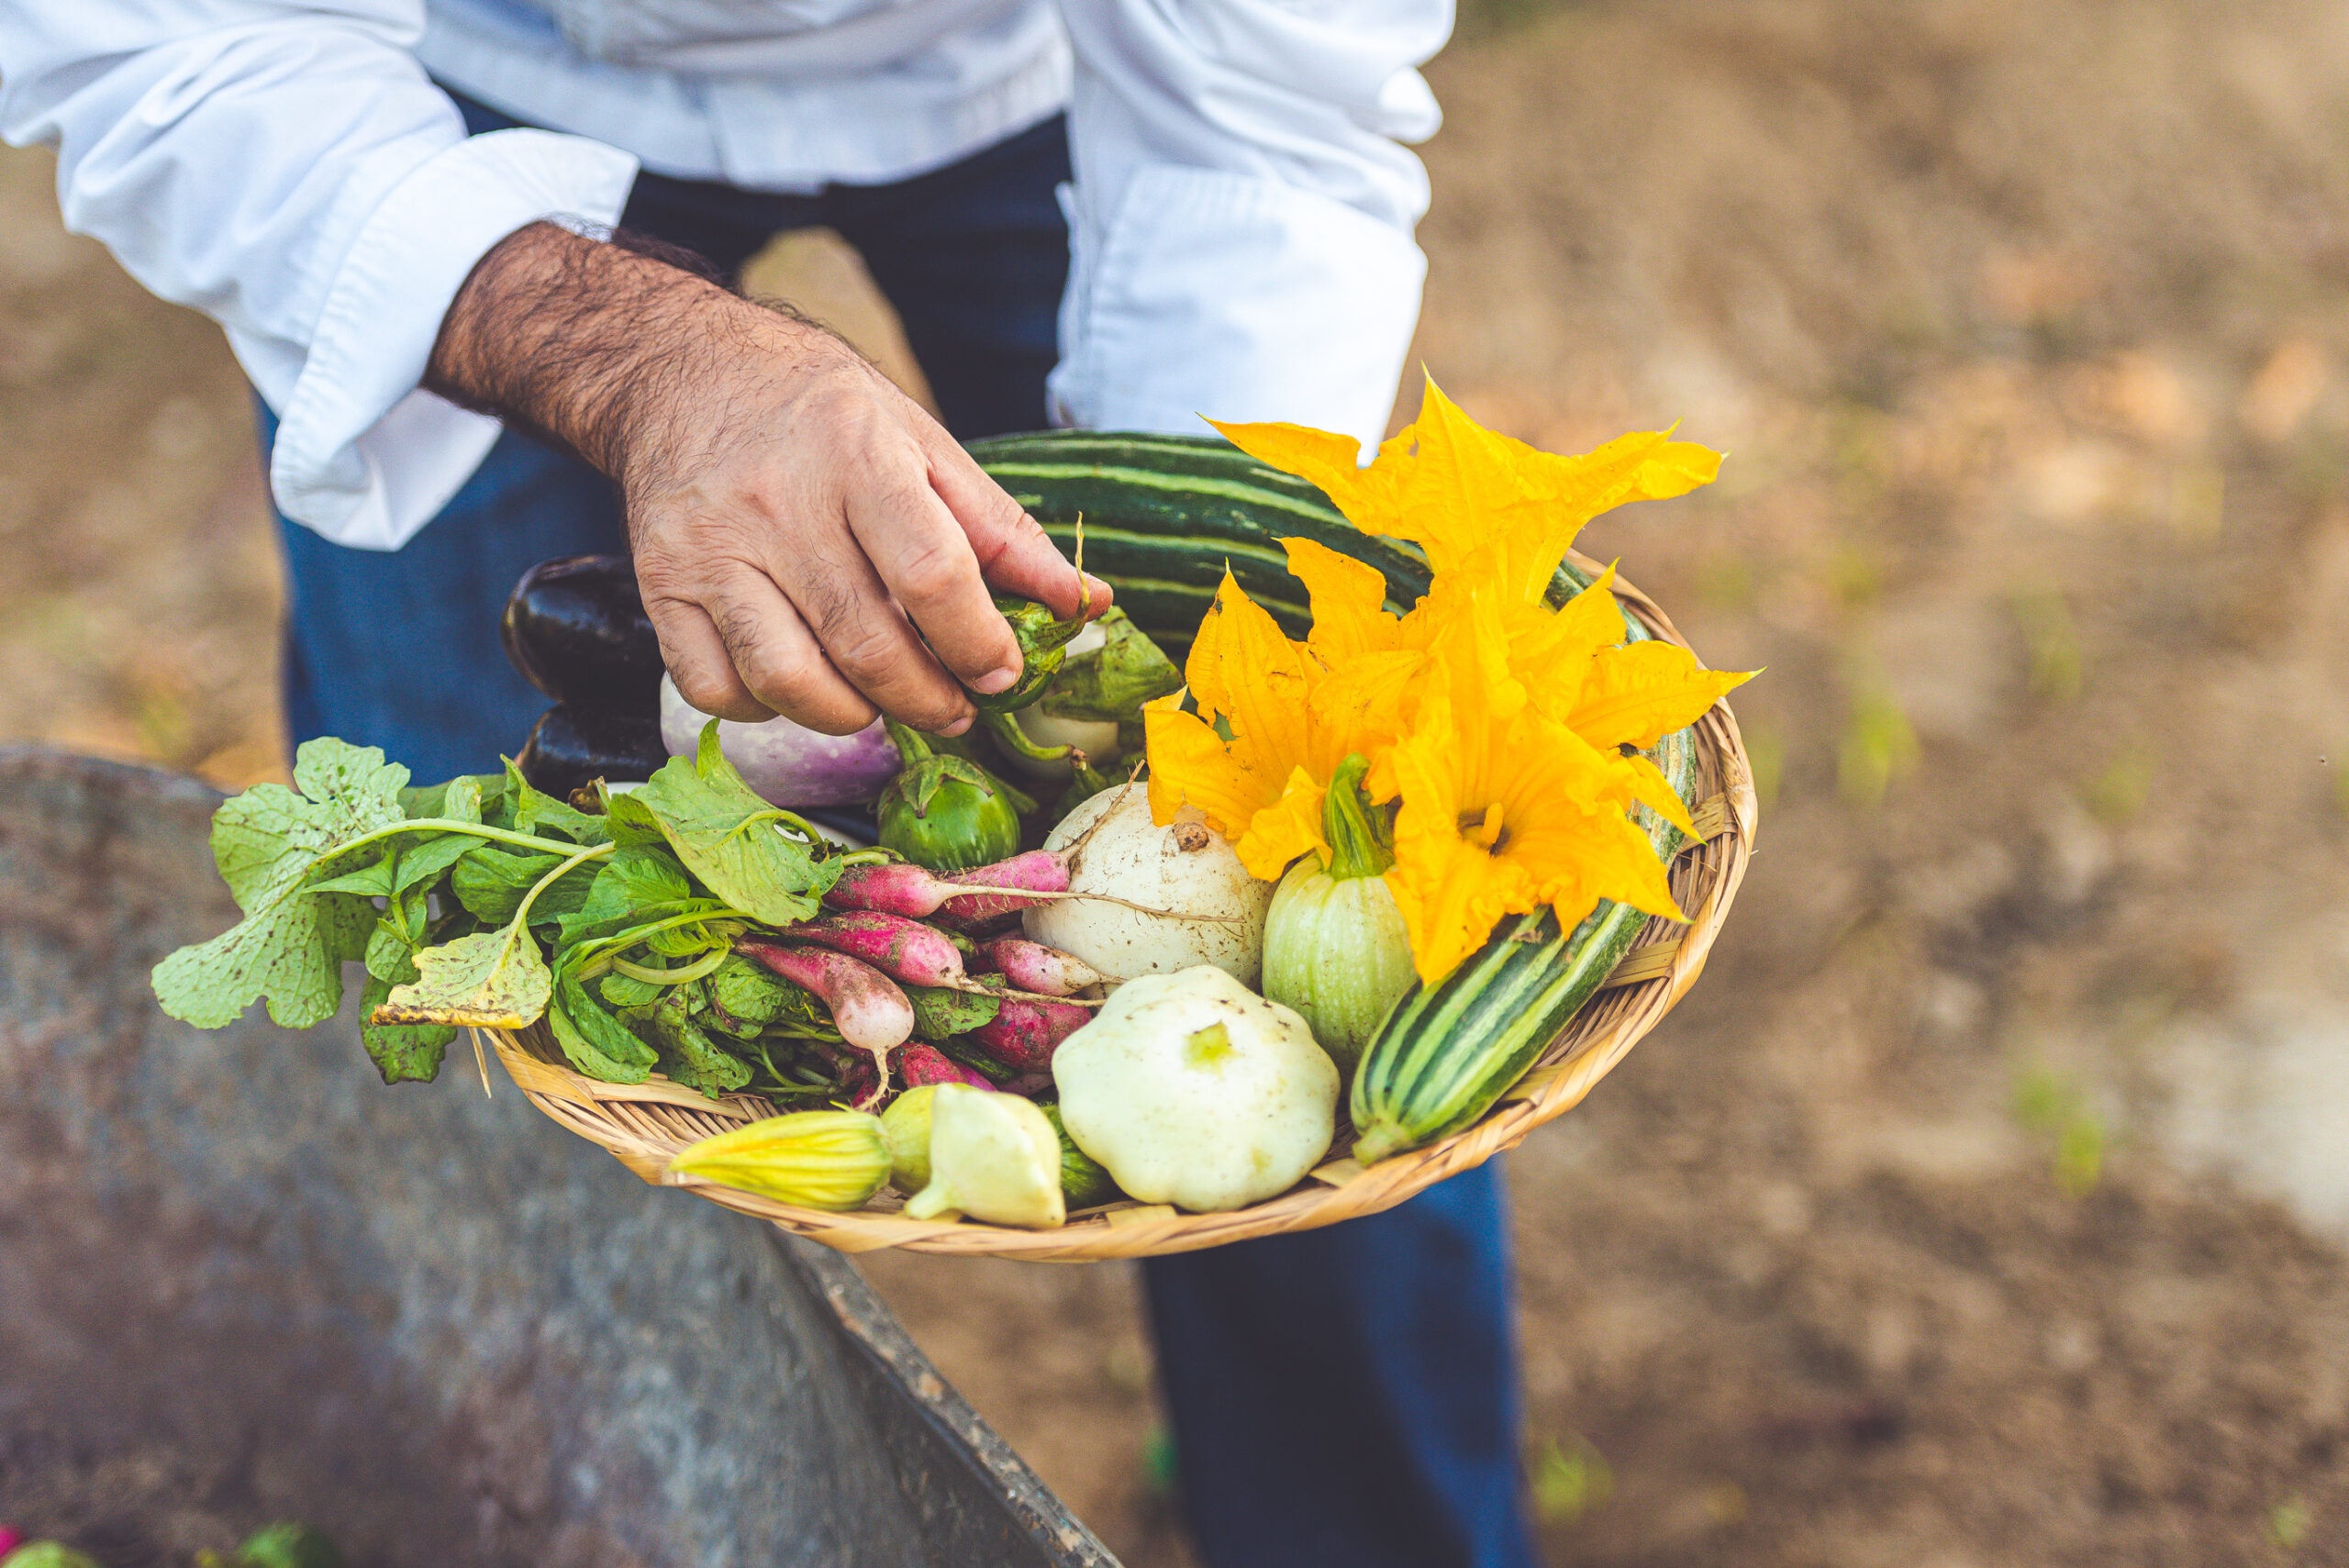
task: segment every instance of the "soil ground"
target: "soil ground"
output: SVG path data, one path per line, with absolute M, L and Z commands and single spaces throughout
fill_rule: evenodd
M 1429 72 L 1450 118 L 1431 146 L 1430 296 L 1417 356 L 1480 418 L 1557 450 L 1667 421 L 1732 455 L 1711 491 L 1599 520 L 1582 541 L 1663 601 L 1713 664 L 1768 671 L 1737 699 L 1767 795 L 1760 854 L 1705 983 L 1581 1107 L 1511 1155 L 1530 1403 L 1527 1462 L 1556 1565 L 2312 1564 L 2349 1561 L 2349 16 L 2320 0 L 1774 0 L 1772 5 L 1492 3 Z M 92 247 L 61 235 L 39 152 L 0 161 L 0 733 L 159 760 L 237 785 L 279 766 L 271 672 L 279 594 L 241 385 L 212 328 L 148 299 Z M 1132 1273 L 875 1256 L 864 1265 L 950 1377 L 1135 1568 L 1184 1564 Z M 806 246 L 773 267 L 820 296 L 853 268 Z

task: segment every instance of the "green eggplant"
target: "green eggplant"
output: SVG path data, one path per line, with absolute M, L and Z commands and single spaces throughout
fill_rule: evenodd
M 1076 614 L 1065 619 L 1056 618 L 1046 606 L 1030 600 L 996 595 L 993 603 L 1012 628 L 1022 656 L 1021 673 L 1012 685 L 994 695 L 965 690 L 981 711 L 1008 715 L 1034 702 L 1062 669 L 1065 646 L 1088 624 L 1087 606 L 1081 600 Z
M 1074 720 L 1117 723 L 1120 728 L 1119 753 L 1140 751 L 1142 744 L 1141 710 L 1144 704 L 1179 689 L 1184 675 L 1121 608 L 1113 606 L 1096 621 L 1103 635 L 1100 648 L 1089 653 L 1068 658 L 1035 706 L 1044 715 Z
M 885 786 L 876 805 L 880 843 L 917 865 L 936 872 L 962 871 L 1008 859 L 1019 851 L 1020 809 L 1033 809 L 1035 804 L 970 760 L 934 750 L 920 735 L 892 718 L 886 728 L 905 761 L 901 773 Z

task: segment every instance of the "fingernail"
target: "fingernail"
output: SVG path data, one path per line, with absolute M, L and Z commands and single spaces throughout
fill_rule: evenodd
M 947 737 L 957 737 L 966 732 L 971 727 L 974 721 L 973 716 L 967 715 L 956 719 L 938 733 Z
M 973 689 L 984 695 L 994 695 L 1008 689 L 1019 678 L 1020 671 L 1019 666 L 1003 666 L 970 683 Z

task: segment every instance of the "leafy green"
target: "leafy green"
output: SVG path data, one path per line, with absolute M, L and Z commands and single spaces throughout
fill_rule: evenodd
M 246 918 L 224 936 L 173 955 L 155 973 L 156 994 L 173 1014 L 210 1028 L 230 1021 L 258 997 L 280 1023 L 307 1026 L 332 1015 L 341 1000 L 340 965 L 364 959 L 362 1040 L 386 1083 L 434 1078 L 460 1028 L 520 1028 L 544 1016 L 566 1057 L 580 1072 L 614 1083 L 640 1082 L 658 1064 L 676 1082 L 714 1094 L 743 1086 L 751 1070 L 700 1022 L 751 1035 L 774 1023 L 806 1030 L 829 1019 L 815 998 L 730 955 L 729 943 L 753 917 L 780 925 L 812 914 L 837 870 L 774 825 L 796 820 L 754 796 L 717 751 L 713 728 L 696 759 L 666 766 L 654 784 L 629 795 L 599 795 L 600 817 L 532 789 L 513 768 L 415 790 L 380 751 L 322 740 L 303 747 L 293 789 L 262 785 L 225 804 L 215 817 L 215 854 Z M 609 970 L 629 954 L 677 978 L 663 985 Z M 551 947 L 532 932 L 554 925 Z
M 421 841 L 410 840 L 400 855 L 394 884 L 396 891 L 434 884 L 478 841 L 462 833 L 449 833 Z
M 610 827 L 606 818 L 581 811 L 562 801 L 536 790 L 523 779 L 516 763 L 507 760 L 504 793 L 512 808 L 512 825 L 516 831 L 536 834 L 550 830 L 584 846 L 613 841 Z
M 600 951 L 621 951 L 640 942 L 657 925 L 673 918 L 689 918 L 699 916 L 720 916 L 729 913 L 723 905 L 713 899 L 694 899 L 596 918 L 589 917 L 584 912 L 562 917 L 556 946 L 565 951 L 591 947 Z
M 398 792 L 399 801 L 408 819 L 451 819 L 511 827 L 510 819 L 493 816 L 501 805 L 507 780 L 504 774 L 462 775 L 440 784 L 405 788 Z
M 399 1025 L 375 1023 L 373 1013 L 388 1001 L 394 985 L 415 984 L 420 977 L 415 955 L 433 943 L 429 887 L 418 884 L 389 898 L 366 947 L 365 960 L 368 975 L 362 995 L 362 1042 L 387 1085 L 405 1081 L 428 1082 L 434 1080 L 457 1029 L 444 1024 Z M 469 931 L 471 919 L 461 914 L 443 923 L 442 938 L 451 934 L 447 928 L 462 921 Z
M 362 956 L 369 977 L 393 983 L 412 980 L 413 956 L 417 945 L 403 927 L 402 912 L 388 909 L 379 918 Z
M 630 1009 L 628 1021 L 640 1029 L 648 1027 L 660 1046 L 660 1068 L 672 1081 L 711 1095 L 740 1088 L 749 1082 L 751 1070 L 746 1063 L 719 1048 L 688 1017 L 686 998 L 674 990 L 653 1007 Z
M 751 1038 L 766 1027 L 780 1023 L 830 1030 L 830 1015 L 821 1002 L 807 990 L 738 955 L 728 960 L 705 983 L 722 1031 L 741 1039 Z
M 572 1064 L 585 1075 L 606 1082 L 630 1084 L 644 1082 L 658 1059 L 655 1051 L 590 995 L 575 974 L 566 973 L 559 982 L 547 1016 L 556 1040 Z
M 627 795 L 611 796 L 605 818 L 612 841 L 621 847 L 648 847 L 667 848 L 667 840 L 659 820 L 649 808 L 634 801 L 635 791 Z
M 312 894 L 342 893 L 370 897 L 389 895 L 393 890 L 398 855 L 396 843 L 387 847 L 382 858 L 353 871 L 309 884 L 308 888 Z
M 413 959 L 416 952 L 429 943 L 429 889 L 418 885 L 389 898 L 365 949 L 364 959 L 370 976 L 395 982 L 414 980 Z
M 500 925 L 511 920 L 522 901 L 540 881 L 558 869 L 564 858 L 552 854 L 518 853 L 484 844 L 466 852 L 456 862 L 450 880 L 456 897 L 462 906 L 486 924 Z M 531 906 L 532 920 L 552 920 L 580 909 L 590 891 L 594 867 L 583 864 L 546 887 Z
M 614 1006 L 622 1007 L 649 1006 L 659 999 L 664 987 L 629 975 L 614 973 L 602 976 L 598 987 L 605 1000 Z
M 697 956 L 728 940 L 742 923 L 734 913 L 714 900 L 695 899 L 618 917 L 583 929 L 574 925 L 579 917 L 568 917 L 563 924 L 576 940 L 559 943 L 562 967 L 580 969 L 592 977 L 631 951 L 662 940 L 671 929 L 684 932 L 681 951 Z
M 383 841 L 380 858 L 341 874 L 308 883 L 311 893 L 341 892 L 369 896 L 386 896 L 416 887 L 429 887 L 480 841 L 462 833 L 443 833 L 436 837 L 421 839 L 404 837 Z
M 439 816 L 441 819 L 483 822 L 484 803 L 492 793 L 493 775 L 462 775 L 444 785 Z
M 342 1001 L 341 963 L 363 957 L 376 913 L 362 896 L 346 893 L 313 893 L 304 885 L 314 866 L 346 843 L 405 820 L 398 794 L 409 776 L 405 766 L 385 762 L 383 751 L 321 738 L 304 743 L 297 753 L 293 791 L 275 784 L 260 784 L 224 803 L 214 818 L 215 862 L 246 918 L 217 938 L 176 951 L 155 968 L 151 984 L 165 1013 L 200 1028 L 219 1028 L 236 1019 L 254 1000 L 264 1000 L 273 1021 L 301 1029 L 332 1018 Z
M 685 870 L 656 837 L 654 844 L 625 844 L 596 870 L 584 901 L 574 912 L 562 917 L 559 944 L 567 950 L 584 941 L 617 936 L 629 929 L 700 908 L 715 911 L 725 907 L 715 900 L 696 899 Z
M 915 1033 L 922 1039 L 937 1041 L 974 1029 L 994 1019 L 1001 1008 L 1001 998 L 994 995 L 965 992 L 952 989 L 906 984 L 900 985 L 915 1013 Z
M 699 926 L 679 926 L 653 931 L 645 939 L 645 946 L 654 954 L 663 958 L 691 960 L 705 954 L 714 943 L 707 928 Z
M 362 1042 L 386 1085 L 406 1081 L 429 1082 L 436 1078 L 448 1047 L 458 1032 L 454 1026 L 437 1024 L 415 1025 L 376 1024 L 371 1015 L 388 1000 L 395 984 L 412 982 L 418 976 L 411 960 L 405 976 L 382 977 L 370 973 L 362 994 Z
M 552 978 L 534 940 L 518 921 L 493 931 L 478 932 L 416 954 L 420 977 L 417 982 L 394 987 L 384 1004 L 372 1011 L 372 1020 L 383 1024 L 442 1024 L 507 1029 L 522 1029 L 543 1014 L 552 991 Z
M 784 816 L 750 790 L 719 750 L 716 721 L 705 727 L 696 759 L 674 758 L 636 791 L 611 799 L 609 817 L 615 841 L 622 840 L 622 829 L 657 829 L 686 869 L 722 901 L 763 923 L 785 927 L 815 915 L 819 896 L 837 877 L 837 867 L 817 859 L 808 845 L 785 836 L 771 825 Z
M 642 912 L 692 898 L 693 890 L 683 866 L 665 850 L 645 846 L 622 847 L 596 871 L 594 884 L 580 913 L 596 918 Z

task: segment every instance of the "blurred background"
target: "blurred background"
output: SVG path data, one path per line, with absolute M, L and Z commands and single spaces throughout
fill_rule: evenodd
M 1664 603 L 1711 664 L 1768 671 L 1737 696 L 1765 800 L 1759 857 L 1705 983 L 1588 1102 L 1511 1156 L 1529 1385 L 1528 1463 L 1553 1564 L 1893 1565 L 2327 1563 L 2349 1557 L 2349 12 L 2329 0 L 1480 0 L 1430 73 L 1449 119 L 1430 147 L 1429 302 L 1415 357 L 1480 420 L 1559 451 L 1665 423 L 1731 455 L 1710 491 L 1602 517 L 1582 541 Z M 243 384 L 211 326 L 151 299 L 58 222 L 48 156 L 0 155 L 0 732 L 187 770 L 236 788 L 282 769 L 273 671 L 280 588 Z M 1134 1568 L 1186 1565 L 1131 1273 L 876 1255 L 860 1261 L 951 1378 Z M 758 276 L 915 380 L 853 255 L 805 235 L 763 258 Z

